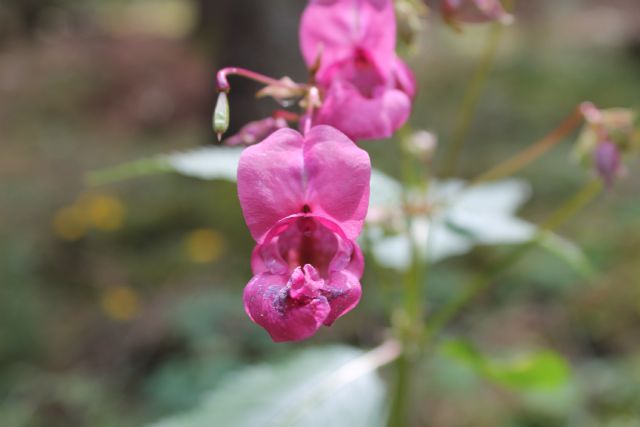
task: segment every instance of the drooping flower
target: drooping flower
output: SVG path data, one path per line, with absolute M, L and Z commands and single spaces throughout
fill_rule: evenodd
M 395 52 L 396 36 L 396 21 L 392 0 L 313 0 L 307 7 L 303 15 L 300 30 L 301 49 L 306 63 L 312 69 L 320 60 L 316 75 L 316 82 L 324 92 L 323 104 L 314 117 L 316 124 L 330 124 L 356 140 L 388 137 L 407 121 L 411 108 L 411 101 L 416 89 L 415 80 L 411 71 Z
M 268 331 L 274 341 L 289 341 L 305 339 L 313 335 L 323 324 L 328 326 L 357 305 L 361 295 L 360 280 L 364 266 L 362 254 L 355 240 L 361 230 L 368 206 L 371 166 L 367 153 L 359 148 L 345 135 L 331 126 L 314 126 L 305 136 L 291 129 L 278 130 L 262 142 L 245 149 L 240 159 L 238 170 L 238 193 L 244 217 L 251 233 L 257 244 L 252 255 L 252 268 L 254 275 L 244 290 L 245 309 L 250 318 Z
M 513 16 L 506 11 L 502 5 L 500 0 L 442 0 L 442 13 L 445 20 L 455 28 L 459 28 L 461 23 L 469 24 L 496 21 L 506 24 L 513 22 Z
M 579 105 L 579 111 L 585 119 L 585 124 L 575 145 L 572 156 L 576 161 L 593 170 L 600 176 L 607 187 L 612 188 L 618 178 L 624 177 L 626 171 L 623 160 L 626 154 L 637 149 L 634 145 L 635 137 L 635 113 L 631 110 L 622 108 L 600 109 L 588 101 Z

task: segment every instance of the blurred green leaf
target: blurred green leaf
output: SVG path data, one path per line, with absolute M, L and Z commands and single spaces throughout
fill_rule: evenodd
M 187 176 L 208 180 L 220 179 L 235 182 L 238 163 L 242 148 L 236 147 L 212 146 L 186 151 L 156 156 L 95 171 L 89 172 L 87 178 L 90 185 L 99 185 L 121 181 L 136 177 L 161 173 L 174 172 Z
M 578 273 L 586 278 L 590 278 L 595 275 L 596 270 L 590 260 L 581 248 L 581 247 L 565 238 L 553 233 L 545 233 L 538 243 L 542 247 L 563 261 Z
M 565 386 L 570 379 L 570 370 L 568 364 L 561 355 L 549 350 L 542 350 L 524 353 L 519 353 L 508 357 L 490 358 L 477 351 L 473 346 L 466 342 L 457 340 L 445 342 L 441 348 L 443 354 L 466 365 L 479 375 L 492 382 L 515 391 L 529 392 L 544 389 L 555 389 Z
M 287 360 L 278 364 L 251 367 L 230 376 L 193 411 L 155 423 L 152 427 L 208 427 L 212 426 L 239 427 L 283 427 L 287 426 L 324 427 L 370 427 L 381 426 L 384 421 L 384 383 L 371 369 L 362 369 L 361 363 L 368 363 L 359 357 L 363 353 L 348 346 L 306 350 Z

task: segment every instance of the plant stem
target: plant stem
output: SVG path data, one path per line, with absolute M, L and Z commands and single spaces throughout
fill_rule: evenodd
M 476 109 L 479 100 L 487 80 L 490 71 L 493 65 L 504 30 L 504 25 L 498 23 L 494 23 L 488 40 L 472 77 L 461 106 L 453 132 L 450 145 L 443 164 L 443 176 L 447 177 L 455 174 L 461 153 L 468 136 L 469 131 Z
M 536 160 L 550 149 L 559 143 L 573 131 L 583 120 L 583 116 L 579 109 L 577 109 L 568 117 L 555 129 L 547 135 L 516 155 L 494 167 L 473 180 L 471 185 L 475 185 L 484 182 L 499 179 L 513 174 Z
M 434 337 L 470 302 L 478 295 L 488 289 L 498 277 L 530 251 L 547 233 L 552 231 L 571 219 L 600 193 L 603 187 L 602 182 L 598 179 L 593 179 L 549 216 L 540 226 L 539 230 L 533 238 L 527 242 L 520 245 L 505 257 L 486 275 L 477 278 L 460 294 L 452 300 L 436 314 L 430 322 L 427 331 L 427 340 Z
M 410 410 L 410 400 L 412 385 L 412 373 L 420 357 L 421 351 L 421 340 L 424 335 L 424 310 L 423 306 L 426 274 L 427 270 L 421 250 L 421 245 L 416 239 L 412 230 L 414 220 L 408 210 L 405 212 L 407 229 L 410 240 L 412 259 L 411 267 L 404 277 L 404 283 L 401 308 L 395 314 L 394 321 L 398 337 L 402 343 L 403 351 L 396 363 L 396 373 L 395 384 L 388 424 L 389 427 L 406 427 L 408 422 Z M 420 194 L 426 194 L 429 178 L 416 171 L 415 162 L 407 150 L 406 146 L 411 135 L 410 127 L 405 127 L 399 132 L 400 146 L 403 161 L 402 165 L 404 186 L 403 202 L 406 209 L 409 205 L 409 191 L 416 183 Z

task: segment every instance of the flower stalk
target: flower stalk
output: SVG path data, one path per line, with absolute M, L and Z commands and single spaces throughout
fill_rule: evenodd
M 578 107 L 574 112 L 562 122 L 559 126 L 546 136 L 511 158 L 501 163 L 473 180 L 472 185 L 474 185 L 503 178 L 509 176 L 522 169 L 539 158 L 549 150 L 554 147 L 578 127 L 583 122 L 583 115 Z
M 218 71 L 216 76 L 217 88 L 220 92 L 229 92 L 231 87 L 228 81 L 228 76 L 233 75 L 241 76 L 248 79 L 261 83 L 268 86 L 273 86 L 293 90 L 301 90 L 303 91 L 307 89 L 307 85 L 295 83 L 292 83 L 286 80 L 278 80 L 273 78 L 253 71 L 238 67 L 227 67 Z
M 407 425 L 411 407 L 410 397 L 413 384 L 412 375 L 422 355 L 421 339 L 424 334 L 424 298 L 427 269 L 420 245 L 414 233 L 410 233 L 412 261 L 411 267 L 404 277 L 402 307 L 396 314 L 395 319 L 397 334 L 403 345 L 403 352 L 396 362 L 396 370 L 395 387 L 388 424 L 389 427 L 402 427 Z M 404 201 L 405 211 L 409 207 L 410 203 L 409 191 L 415 183 L 419 184 L 421 194 L 426 194 L 429 181 L 424 170 L 417 171 L 416 164 L 408 151 L 408 140 L 412 135 L 409 126 L 404 126 L 399 133 L 400 148 L 403 161 Z M 412 229 L 413 217 L 410 213 L 406 212 L 408 230 Z
M 505 28 L 501 23 L 493 23 L 488 41 L 483 51 L 468 88 L 463 100 L 453 132 L 450 143 L 450 147 L 444 159 L 442 175 L 446 177 L 454 175 L 456 172 L 460 157 L 468 136 L 471 125 L 480 99 L 496 57 Z

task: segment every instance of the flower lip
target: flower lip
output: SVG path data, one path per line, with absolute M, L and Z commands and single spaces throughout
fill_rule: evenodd
M 285 218 L 270 230 L 264 241 L 255 247 L 252 257 L 252 267 L 254 276 L 245 289 L 244 296 L 245 310 L 252 320 L 267 330 L 275 342 L 296 341 L 310 337 L 323 325 L 328 326 L 355 307 L 360 299 L 361 291 L 359 280 L 362 276 L 364 261 L 357 243 L 347 238 L 338 225 L 319 215 L 299 213 Z
M 332 272 L 346 268 L 351 262 L 354 255 L 354 246 L 337 224 L 321 216 L 310 214 L 294 214 L 282 220 L 272 228 L 261 244 L 257 245 L 253 252 L 252 259 L 252 269 L 254 273 L 258 273 L 268 271 L 274 274 L 287 275 L 292 274 L 296 268 L 311 265 L 317 270 L 322 278 L 328 278 Z

